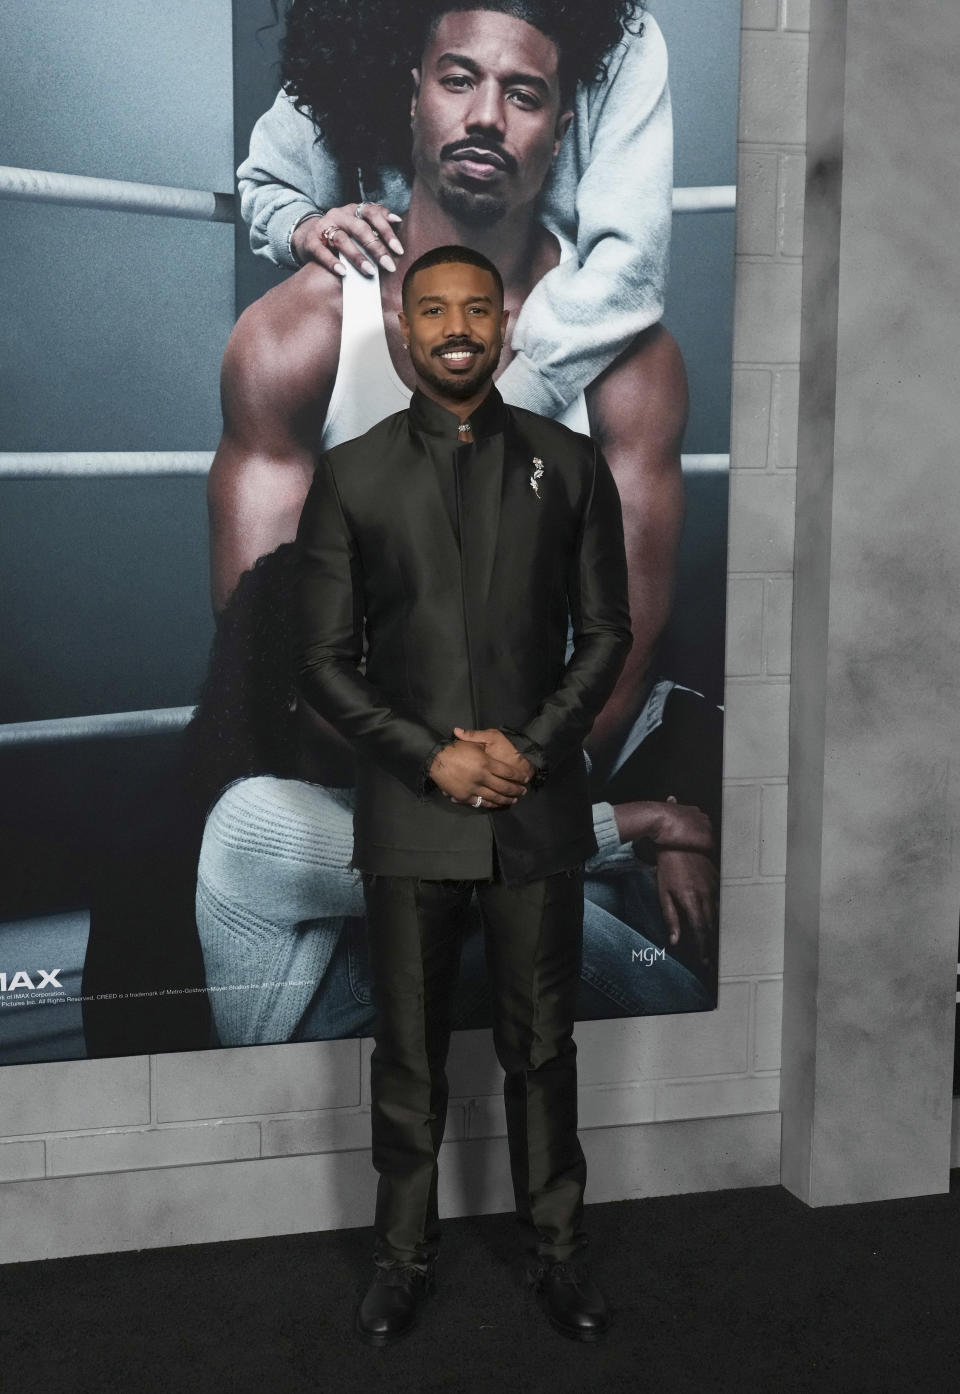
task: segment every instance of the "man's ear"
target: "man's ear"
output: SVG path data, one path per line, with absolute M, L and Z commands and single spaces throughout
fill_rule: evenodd
M 409 348 L 409 327 L 406 315 L 403 310 L 397 311 L 397 316 L 405 348 Z
M 553 152 L 554 159 L 559 152 L 565 135 L 573 119 L 574 115 L 573 110 L 568 110 L 559 115 L 555 127 L 555 134 Z
M 506 343 L 506 333 L 510 312 L 506 310 L 504 310 L 501 315 L 500 325 L 501 339 Z
M 411 73 L 413 81 L 413 90 L 411 95 L 410 114 L 411 126 L 415 116 L 420 85 L 420 72 L 418 68 L 412 68 Z

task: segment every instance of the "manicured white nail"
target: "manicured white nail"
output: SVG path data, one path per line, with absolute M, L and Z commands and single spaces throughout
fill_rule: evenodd
M 396 272 L 396 265 L 392 258 L 389 255 L 385 254 L 379 258 L 379 262 L 382 267 L 389 272 Z
M 399 223 L 403 221 L 402 216 L 391 212 L 387 216 L 388 220 L 392 222 Z
M 388 239 L 388 244 L 392 250 L 398 255 L 402 255 L 404 250 L 402 245 L 396 237 Z
M 372 263 L 365 261 L 361 263 L 361 271 L 368 276 L 373 276 L 375 273 L 375 268 Z
M 332 268 L 335 274 L 341 277 L 346 275 L 345 267 L 338 260 Z

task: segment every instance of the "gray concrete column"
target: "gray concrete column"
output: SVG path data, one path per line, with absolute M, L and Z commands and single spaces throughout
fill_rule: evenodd
M 812 0 L 792 687 L 782 1071 L 782 1183 L 813 1206 L 930 1193 L 948 1189 L 955 973 L 960 882 L 960 284 L 960 7 L 952 0 Z

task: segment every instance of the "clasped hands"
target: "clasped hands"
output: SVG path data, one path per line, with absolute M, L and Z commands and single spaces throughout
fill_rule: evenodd
M 494 728 L 479 730 L 454 727 L 455 740 L 436 754 L 430 766 L 429 776 L 449 801 L 491 809 L 510 807 L 527 793 L 527 787 L 535 772 L 533 764 L 519 753 L 505 734 Z

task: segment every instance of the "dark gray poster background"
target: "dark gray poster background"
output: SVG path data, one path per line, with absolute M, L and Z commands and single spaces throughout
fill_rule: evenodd
M 218 368 L 234 317 L 233 229 L 228 225 L 0 199 L 0 452 L 213 451 L 219 434 Z M 212 633 L 208 580 L 205 480 L 201 477 L 0 479 L 0 724 L 185 705 L 195 702 Z M 94 6 L 70 0 L 0 0 L 0 161 L 11 166 L 212 191 L 233 188 L 231 3 L 224 0 L 98 0 Z M 60 979 L 72 997 L 79 994 L 93 885 L 105 863 L 127 860 L 131 877 L 166 837 L 170 771 L 179 745 L 174 737 L 8 745 L 0 731 L 0 973 L 62 968 Z M 87 1052 L 79 1004 L 0 1012 L 0 1063 L 82 1057 Z M 146 924 L 150 899 L 145 887 L 141 911 L 124 918 L 125 954 L 138 960 L 136 991 L 160 980 L 169 951 L 160 926 Z M 150 999 L 137 999 L 144 1009 L 127 1017 L 152 1028 L 124 1035 L 111 1054 L 166 1048 L 149 1021 Z
M 0 200 L 0 452 L 213 450 L 219 433 L 217 385 L 220 360 L 235 314 L 282 274 L 249 252 L 246 228 Z M 191 705 L 196 700 L 211 638 L 204 480 L 195 478 L 0 480 L 0 536 L 4 597 L 0 612 L 0 723 Z M 65 0 L 35 0 L 26 8 L 0 0 L 0 114 L 5 164 L 210 190 L 230 190 L 253 123 L 275 96 L 277 30 L 269 0 L 171 0 L 159 9 L 147 0 L 104 0 L 93 9 Z M 61 979 L 75 996 L 80 991 L 91 888 L 105 866 L 126 865 L 132 878 L 171 837 L 168 794 L 178 737 L 0 745 L 0 973 L 64 966 Z M 733 213 L 675 215 L 666 322 L 680 343 L 691 381 L 691 416 L 684 453 L 726 454 L 729 447 L 730 358 L 733 290 Z M 739 31 L 738 0 L 653 0 L 670 52 L 677 186 L 734 183 Z M 661 668 L 722 702 L 727 477 L 715 471 L 689 474 L 677 600 Z M 128 917 L 121 988 L 143 991 L 142 1004 L 124 1016 L 131 1028 L 92 1053 L 135 1053 L 205 1045 L 202 1020 L 193 1018 L 185 1035 L 151 1014 L 150 992 L 167 978 L 168 946 L 146 903 Z M 78 1057 L 88 1052 L 77 1005 L 0 1016 L 0 1063 Z

